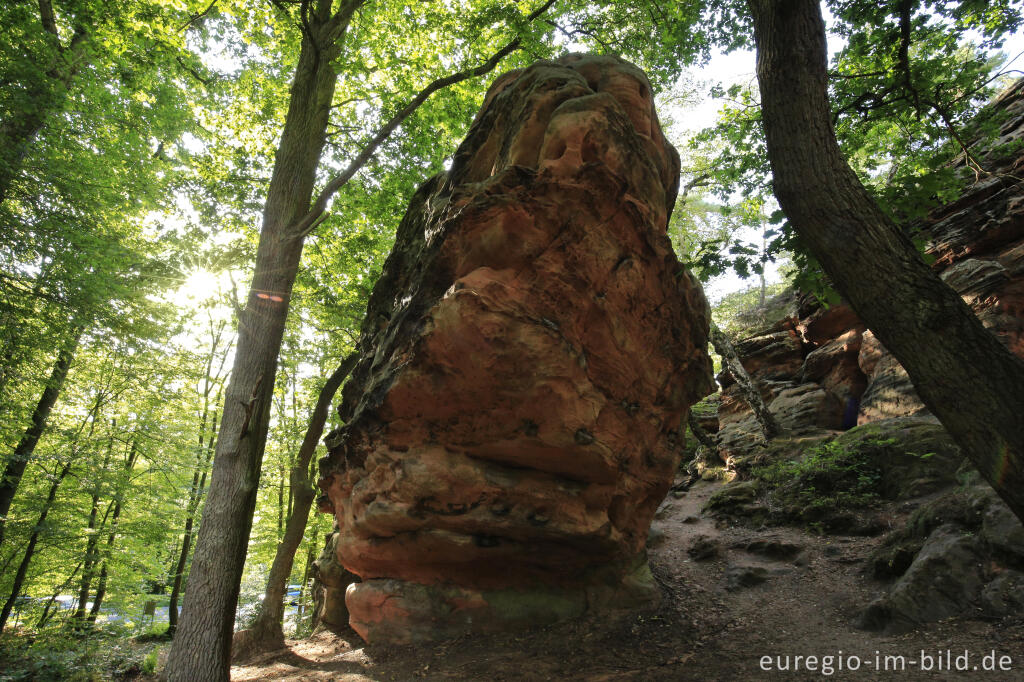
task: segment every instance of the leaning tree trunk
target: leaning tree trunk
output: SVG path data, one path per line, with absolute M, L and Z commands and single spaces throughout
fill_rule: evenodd
M 270 570 L 267 586 L 258 616 L 250 628 L 235 634 L 233 659 L 243 660 L 254 654 L 285 646 L 282 624 L 284 599 L 296 552 L 302 540 L 315 494 L 310 475 L 310 462 L 322 435 L 332 400 L 359 357 L 354 353 L 347 357 L 331 375 L 320 392 L 297 456 L 290 472 L 290 483 L 294 502 Z
M 691 409 L 688 414 L 688 425 L 692 433 L 699 444 L 712 452 L 717 451 L 717 445 L 713 437 L 707 433 L 699 423 L 696 418 L 693 410 Z
M 758 388 L 754 381 L 744 368 L 733 345 L 727 336 L 713 323 L 710 328 L 709 338 L 716 352 L 721 356 L 724 363 L 737 383 L 744 399 L 751 408 L 756 420 L 761 428 L 765 441 L 769 441 L 779 434 L 780 429 L 774 417 L 766 406 Z
M 203 512 L 183 607 L 166 669 L 167 680 L 228 680 L 234 619 L 268 429 L 276 369 L 291 294 L 303 246 L 303 236 L 288 229 L 308 211 L 324 142 L 337 76 L 332 62 L 339 49 L 339 40 L 360 0 L 348 0 L 349 12 L 339 25 L 331 12 L 331 0 L 320 0 L 310 14 L 303 36 L 287 114 L 264 209 L 263 222 L 247 304 L 239 317 L 239 334 L 230 381 L 226 393 L 207 500 Z
M 53 478 L 48 494 L 27 545 L 22 559 L 15 574 L 9 597 L 0 611 L 0 631 L 2 633 L 14 605 L 24 584 L 28 569 L 34 556 L 35 548 L 49 512 L 53 505 L 59 487 L 71 469 L 73 459 L 69 459 L 58 474 Z
M 924 404 L 936 415 L 982 474 L 1020 519 L 1024 517 L 1024 361 L 1012 354 L 978 319 L 957 293 L 945 285 L 923 260 L 908 237 L 879 208 L 848 165 L 836 141 L 827 96 L 826 44 L 823 20 L 817 0 L 747 0 L 754 21 L 758 71 L 767 148 L 773 172 L 774 191 L 786 215 L 838 289 L 881 342 L 905 368 Z
M 3 542 L 7 515 L 25 470 L 45 429 L 51 411 L 61 391 L 83 331 L 80 326 L 66 341 L 59 353 L 50 376 L 31 418 L 31 422 L 6 465 L 0 483 L 0 546 Z

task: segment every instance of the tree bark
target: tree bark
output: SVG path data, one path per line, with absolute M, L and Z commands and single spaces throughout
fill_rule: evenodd
M 309 8 L 286 117 L 264 208 L 263 222 L 247 305 L 239 317 L 239 336 L 215 451 L 209 494 L 203 512 L 182 612 L 166 668 L 167 680 L 228 681 L 233 626 L 268 429 L 276 369 L 291 294 L 303 247 L 303 237 L 288 229 L 308 211 L 323 147 L 337 77 L 332 63 L 340 49 L 340 41 L 354 12 L 364 0 L 346 0 L 337 14 L 331 14 L 331 0 L 319 0 Z
M 296 552 L 301 544 L 315 494 L 310 475 L 310 462 L 323 433 L 332 400 L 358 359 L 358 354 L 354 353 L 344 359 L 327 380 L 319 394 L 297 456 L 290 471 L 290 484 L 293 495 L 292 512 L 287 519 L 283 537 L 277 548 L 268 579 L 267 587 L 257 618 L 249 629 L 236 633 L 234 637 L 234 660 L 239 661 L 258 653 L 285 646 L 282 624 L 284 599 Z
M 695 418 L 692 408 L 688 414 L 688 425 L 695 438 L 701 446 L 705 447 L 713 453 L 717 451 L 717 445 L 714 440 L 700 425 Z
M 733 345 L 726 335 L 716 326 L 712 324 L 710 328 L 709 338 L 717 353 L 722 357 L 723 361 L 737 383 L 745 400 L 751 408 L 756 419 L 761 428 L 765 441 L 769 441 L 779 434 L 780 429 L 774 417 L 768 409 L 755 382 L 745 370 Z
M 84 329 L 78 327 L 60 350 L 52 371 L 37 405 L 32 415 L 30 423 L 14 452 L 6 464 L 0 484 L 0 546 L 3 542 L 7 516 L 26 467 L 44 431 L 50 414 L 62 389 L 80 339 Z
M 754 22 L 763 120 L 776 197 L 796 231 L 821 264 L 835 286 L 878 338 L 905 368 L 924 404 L 935 414 L 985 478 L 1019 518 L 1024 519 L 1024 361 L 1012 354 L 978 319 L 957 293 L 945 285 L 923 260 L 906 234 L 882 212 L 848 165 L 836 141 L 827 94 L 826 46 L 823 18 L 817 0 L 747 0 Z

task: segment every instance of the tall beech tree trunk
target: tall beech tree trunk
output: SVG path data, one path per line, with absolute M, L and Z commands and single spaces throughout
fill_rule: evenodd
M 50 414 L 62 389 L 84 329 L 79 326 L 65 342 L 59 352 L 53 368 L 40 398 L 32 415 L 30 423 L 12 455 L 7 461 L 0 484 L 0 546 L 3 543 L 6 521 L 12 502 L 26 468 L 44 431 Z
M 319 0 L 310 7 L 291 90 L 290 101 L 264 209 L 263 222 L 247 304 L 239 316 L 239 334 L 232 371 L 225 398 L 207 500 L 204 506 L 184 602 L 166 669 L 168 681 L 200 680 L 212 682 L 229 679 L 230 653 L 235 613 L 268 429 L 278 355 L 281 345 L 290 297 L 303 246 L 303 238 L 287 229 L 308 211 L 324 142 L 337 77 L 332 63 L 339 53 L 340 39 L 361 0 L 347 0 L 338 15 L 332 15 L 331 0 Z
M 284 646 L 283 622 L 284 600 L 296 552 L 303 538 L 315 493 L 310 474 L 310 462 L 323 433 L 332 400 L 358 359 L 358 355 L 354 353 L 346 357 L 325 383 L 319 394 L 299 451 L 291 468 L 289 477 L 293 498 L 292 510 L 286 522 L 283 537 L 278 546 L 269 574 L 267 587 L 258 616 L 250 628 L 236 634 L 234 638 L 234 660 L 242 660 L 254 654 Z
M 165 676 L 170 681 L 198 680 L 216 682 L 228 679 L 233 624 L 265 446 L 277 364 L 291 294 L 305 238 L 323 220 L 330 198 L 351 179 L 387 138 L 437 90 L 490 72 L 508 55 L 522 47 L 518 37 L 496 51 L 486 62 L 431 81 L 368 140 L 343 171 L 329 180 L 314 200 L 312 194 L 325 139 L 337 76 L 334 65 L 353 14 L 367 0 L 339 0 L 337 12 L 333 12 L 333 0 L 312 0 L 301 3 L 303 34 L 287 112 L 264 207 L 263 221 L 247 303 L 239 318 L 239 336 L 214 459 L 209 495 L 203 514 L 179 626 L 168 659 Z M 556 0 L 549 0 L 525 18 L 528 24 L 547 10 Z
M 905 368 L 924 404 L 935 414 L 985 478 L 1019 518 L 1024 520 L 1024 363 L 985 328 L 957 293 L 945 285 L 924 261 L 903 231 L 881 211 L 848 165 L 836 141 L 827 94 L 826 47 L 824 26 L 818 0 L 747 0 L 754 22 L 764 126 L 776 197 L 791 222 L 838 289 L 883 344 Z
M 733 345 L 726 334 L 717 327 L 713 323 L 710 328 L 709 338 L 716 351 L 720 355 L 740 389 L 744 399 L 751 408 L 767 442 L 779 434 L 780 429 L 774 417 L 768 409 L 762 398 L 760 391 L 752 378 L 745 370 Z

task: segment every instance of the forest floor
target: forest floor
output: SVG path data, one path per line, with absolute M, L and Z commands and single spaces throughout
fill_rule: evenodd
M 657 608 L 612 619 L 578 621 L 510 635 L 466 638 L 429 646 L 384 648 L 364 645 L 354 633 L 346 638 L 323 632 L 309 639 L 288 641 L 288 647 L 232 669 L 232 680 L 334 680 L 350 682 L 397 680 L 586 680 L 591 681 L 700 679 L 710 681 L 820 679 L 965 679 L 975 675 L 992 680 L 1024 680 L 1024 614 L 995 622 L 961 618 L 939 622 L 905 635 L 882 635 L 857 629 L 854 624 L 860 611 L 885 588 L 865 574 L 865 559 L 882 538 L 813 535 L 795 528 L 752 529 L 726 526 L 700 513 L 703 505 L 721 483 L 699 482 L 678 498 L 671 494 L 661 506 L 653 525 L 651 566 L 665 596 Z M 1012 656 L 1011 670 L 984 671 L 993 654 L 997 667 L 1001 656 Z M 901 520 L 901 509 L 892 507 L 893 524 Z M 693 550 L 705 549 L 703 559 L 693 557 Z M 965 663 L 967 671 L 954 670 Z

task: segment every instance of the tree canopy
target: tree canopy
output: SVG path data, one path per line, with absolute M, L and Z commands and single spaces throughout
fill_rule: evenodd
M 445 168 L 496 75 L 569 50 L 618 54 L 642 67 L 662 94 L 692 86 L 684 76 L 722 50 L 751 49 L 760 2 L 632 0 L 470 0 L 412 3 L 387 0 L 129 0 L 18 0 L 0 5 L 0 419 L 0 629 L 141 628 L 158 620 L 180 630 L 174 647 L 209 647 L 207 664 L 225 676 L 232 628 L 253 623 L 291 518 L 308 514 L 317 456 L 302 449 L 317 407 L 337 389 L 330 379 L 356 347 L 367 300 L 391 246 L 399 219 L 417 186 Z M 913 222 L 963 185 L 954 158 L 978 178 L 992 172 L 970 150 L 977 139 L 996 137 L 1000 121 L 977 113 L 1014 70 L 998 52 L 1023 21 L 1019 2 L 828 0 L 828 29 L 841 47 L 826 65 L 827 111 L 842 157 L 887 220 L 903 225 L 920 250 Z M 791 259 L 796 284 L 826 297 L 836 277 L 774 197 L 764 96 L 756 87 L 730 86 L 714 92 L 729 99 L 714 125 L 691 136 L 683 150 L 682 193 L 669 229 L 680 256 L 703 280 L 732 268 L 744 277 L 763 273 L 769 260 Z M 281 578 L 297 605 L 272 618 L 295 633 L 309 628 L 309 574 L 330 520 L 313 514 L 288 549 L 292 568 Z M 189 584 L 195 554 L 196 574 L 222 576 L 214 602 L 201 578 Z M 216 620 L 191 623 L 200 609 L 217 611 Z M 182 653 L 170 665 L 189 677 Z

